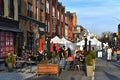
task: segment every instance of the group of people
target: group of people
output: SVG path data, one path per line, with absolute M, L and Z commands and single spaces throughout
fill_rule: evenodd
M 70 48 L 66 49 L 65 46 L 61 46 L 63 47 L 60 47 L 58 51 L 55 49 L 55 46 L 52 52 L 51 53 L 52 57 L 51 55 L 52 63 L 60 64 L 61 69 L 64 70 L 65 69 L 66 61 L 67 57 L 71 55 L 71 51 Z
M 76 62 L 80 62 L 81 61 L 82 62 L 83 61 L 84 51 L 85 50 L 82 50 L 76 49 L 75 52 L 72 52 L 70 48 L 69 47 L 67 48 L 64 46 L 62 46 L 62 48 L 61 46 L 57 52 L 55 48 L 54 51 L 50 54 L 52 54 L 52 63 L 55 63 L 60 64 L 60 68 L 63 70 L 65 70 L 66 67 L 69 63 L 69 65 L 73 65 L 75 62 L 75 60 L 78 60 Z
M 24 49 L 22 52 L 21 56 L 17 56 L 16 54 L 16 59 L 15 57 L 16 61 L 15 65 L 16 68 L 21 67 L 20 64 L 21 66 L 21 62 L 19 65 L 19 62 L 16 62 L 21 60 L 22 62 L 23 60 L 22 64 L 22 68 L 24 65 L 25 67 L 29 65 L 27 62 L 32 60 L 33 58 L 33 54 L 32 50 L 30 50 Z
M 119 61 L 120 63 L 120 47 L 113 48 L 112 49 L 109 45 L 106 50 L 107 56 L 107 61 L 110 62 L 112 58 L 112 54 L 114 56 L 118 63 Z

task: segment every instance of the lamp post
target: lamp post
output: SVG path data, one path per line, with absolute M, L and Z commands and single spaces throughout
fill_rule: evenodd
M 50 59 L 50 39 L 51 38 L 47 37 L 46 38 L 47 50 L 47 58 Z
M 89 40 L 89 53 L 91 50 L 91 40 Z
M 85 36 L 84 35 L 85 39 L 85 49 L 84 47 L 85 51 L 85 56 L 87 53 L 87 37 Z

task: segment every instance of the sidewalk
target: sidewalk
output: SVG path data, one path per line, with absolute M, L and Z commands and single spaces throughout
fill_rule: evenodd
M 98 58 L 96 59 L 95 70 L 94 80 L 120 80 L 120 63 L 117 63 L 114 58 L 113 60 L 112 58 L 112 61 L 111 62 L 107 62 L 105 55 L 103 58 Z
M 17 69 L 14 69 L 13 72 L 8 72 L 6 68 L 4 67 L 3 66 L 4 71 L 0 71 L 0 80 L 25 80 L 25 79 L 33 76 L 37 73 L 31 73 L 23 72 L 25 73 L 19 72 L 18 73 Z M 35 71 L 36 70 L 36 66 L 33 66 L 32 69 L 32 71 Z M 25 70 L 24 68 L 23 70 Z
M 87 77 L 84 71 L 62 71 L 62 73 L 58 76 L 60 77 L 56 77 L 56 75 L 40 75 L 37 79 L 34 75 L 34 77 L 31 77 L 24 80 L 91 80 L 92 77 Z
M 56 77 L 56 75 L 41 75 L 37 78 L 35 75 L 37 74 L 35 73 L 29 73 L 23 72 L 25 73 L 19 72 L 18 73 L 15 69 L 13 72 L 7 72 L 7 70 L 3 71 L 0 71 L 0 80 L 91 80 L 91 77 L 87 77 L 85 73 L 86 72 L 82 70 L 80 71 L 68 71 L 66 70 L 61 72 L 59 76 L 60 77 Z M 36 66 L 35 66 L 31 69 L 34 71 L 36 71 Z

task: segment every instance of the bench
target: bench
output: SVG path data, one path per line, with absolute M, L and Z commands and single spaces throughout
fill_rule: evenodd
M 58 78 L 59 72 L 59 64 L 38 64 L 37 67 L 37 76 L 41 74 L 53 74 L 57 75 Z

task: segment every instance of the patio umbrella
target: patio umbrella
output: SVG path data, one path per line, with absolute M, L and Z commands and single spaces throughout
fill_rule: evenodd
M 58 42 L 56 45 L 56 51 L 60 50 L 58 49 L 60 48 Z
M 42 51 L 42 42 L 43 44 L 42 39 L 40 39 L 39 42 L 39 46 L 38 51 Z
M 54 46 L 53 40 L 50 45 L 50 52 L 54 51 L 53 50 L 53 46 Z

